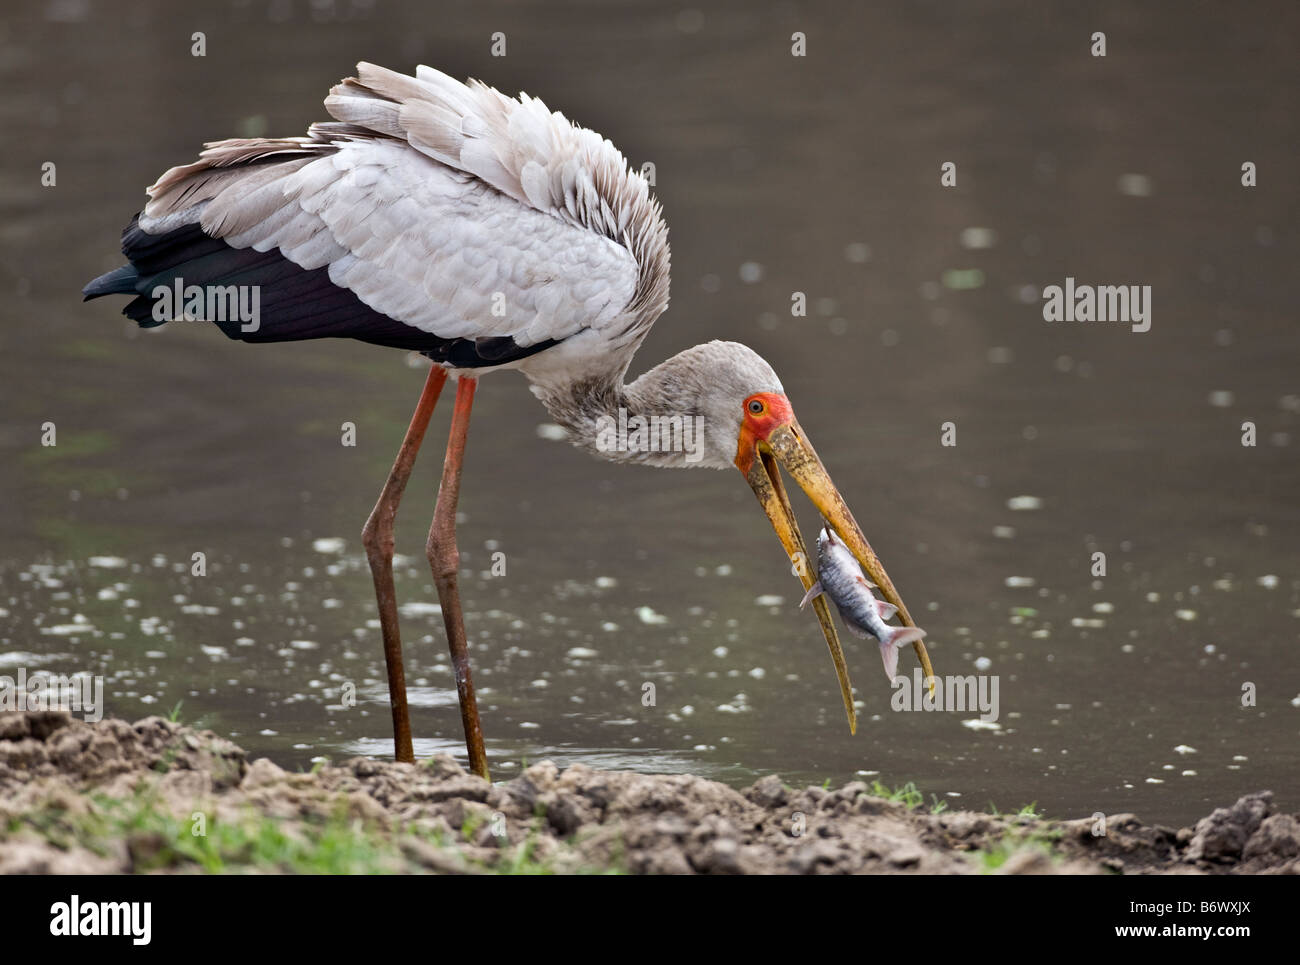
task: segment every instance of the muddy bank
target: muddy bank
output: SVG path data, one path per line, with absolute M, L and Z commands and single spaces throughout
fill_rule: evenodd
M 933 813 L 870 794 L 865 784 L 794 789 L 770 775 L 741 792 L 701 778 L 595 771 L 578 764 L 560 772 L 551 762 L 536 763 L 512 781 L 492 785 L 467 773 L 447 755 L 410 765 L 359 758 L 319 766 L 309 773 L 287 773 L 266 758 L 252 761 L 231 741 L 152 716 L 133 724 L 115 718 L 91 725 L 59 712 L 0 714 L 0 873 L 104 873 L 226 871 L 301 872 L 947 873 L 1194 874 L 1300 873 L 1300 824 L 1295 816 L 1274 812 L 1270 791 L 1253 793 L 1183 829 L 1146 825 L 1131 813 L 1108 816 L 1101 836 L 1093 818 L 1059 821 L 966 812 Z

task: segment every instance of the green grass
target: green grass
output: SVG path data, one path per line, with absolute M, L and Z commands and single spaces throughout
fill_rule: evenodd
M 996 817 L 1016 817 L 1022 820 L 1039 821 L 1045 819 L 1045 812 L 1038 809 L 1036 801 L 1021 807 L 1018 811 L 1005 813 L 1001 812 L 993 802 L 989 802 L 989 813 Z
M 536 823 L 523 843 L 504 846 L 495 861 L 483 861 L 465 854 L 457 842 L 436 831 L 409 824 L 392 828 L 349 816 L 344 800 L 326 817 L 283 820 L 260 815 L 250 808 L 233 818 L 219 819 L 203 802 L 196 802 L 190 814 L 178 817 L 161 805 L 152 791 L 144 790 L 128 798 L 115 798 L 99 793 L 90 795 L 88 812 L 77 814 L 55 806 L 12 817 L 0 831 L 0 848 L 8 836 L 30 830 L 62 851 L 81 846 L 103 857 L 116 857 L 125 842 L 136 874 L 160 871 L 220 873 L 357 874 L 427 873 L 428 869 L 403 852 L 402 842 L 415 838 L 459 858 L 467 869 L 485 873 L 520 875 L 555 874 L 559 864 L 554 858 L 537 858 L 540 825 Z M 567 874 L 626 874 L 621 849 L 607 867 L 562 865 Z M 459 837 L 468 842 L 485 819 L 470 813 Z
M 918 790 L 914 782 L 908 782 L 900 787 L 891 788 L 877 779 L 871 783 L 868 794 L 898 803 L 902 803 L 910 809 L 915 809 L 924 804 L 924 794 Z
M 969 852 L 967 856 L 977 864 L 983 873 L 995 872 L 1013 855 L 1025 849 L 1034 849 L 1048 855 L 1055 863 L 1062 859 L 1053 849 L 1066 833 L 1060 828 L 1036 829 L 1008 829 L 997 841 L 987 848 Z M 903 804 L 910 809 L 916 810 L 926 806 L 925 796 L 912 781 L 892 788 L 877 779 L 871 783 L 868 794 Z M 1045 813 L 1038 809 L 1035 801 L 1010 814 L 1003 814 L 990 802 L 990 813 L 996 817 L 1016 817 L 1025 823 L 1042 821 Z M 939 814 L 947 810 L 948 804 L 931 793 L 929 809 L 931 814 Z
M 209 873 L 253 870 L 308 874 L 389 873 L 404 870 L 400 852 L 382 837 L 340 812 L 322 821 L 284 822 L 250 812 L 236 820 L 220 820 L 197 804 L 193 813 L 203 815 L 203 824 L 193 817 L 182 819 L 159 807 L 151 794 L 145 793 L 124 800 L 95 793 L 90 813 L 74 815 L 60 809 L 49 809 L 15 818 L 9 824 L 10 834 L 26 827 L 36 830 L 48 841 L 65 850 L 79 844 L 105 857 L 116 852 L 116 842 L 125 841 L 134 859 L 136 873 L 165 870 L 198 870 Z
M 871 783 L 868 791 L 870 795 L 903 804 L 913 811 L 926 805 L 925 795 L 916 786 L 914 782 L 908 782 L 900 787 L 891 788 L 877 779 Z M 948 809 L 948 803 L 939 799 L 936 794 L 931 793 L 929 809 L 931 814 L 940 814 Z
M 867 793 L 872 796 L 903 804 L 913 811 L 926 806 L 926 795 L 911 781 L 899 786 L 891 787 L 876 779 L 870 783 Z M 1044 819 L 1046 813 L 1038 809 L 1036 801 L 1023 806 L 1017 811 L 1009 814 L 1001 812 L 991 801 L 989 805 L 989 813 L 996 817 L 1017 817 L 1024 821 L 1039 821 Z M 934 815 L 942 814 L 950 808 L 948 802 L 938 798 L 937 794 L 930 793 L 929 812 Z M 787 790 L 795 790 L 787 785 Z
M 1047 855 L 1055 863 L 1059 863 L 1063 858 L 1054 850 L 1065 835 L 1064 829 L 1058 828 L 1029 827 L 1043 820 L 1043 813 L 1038 811 L 1035 802 L 1023 807 L 1013 814 L 1004 815 L 999 813 L 994 805 L 990 805 L 991 813 L 997 817 L 1018 817 L 1024 826 L 1007 828 L 991 846 L 968 853 L 968 857 L 976 862 L 983 873 L 989 873 L 998 869 L 1013 855 L 1025 850 L 1035 850 Z
M 968 853 L 967 857 L 975 863 L 981 873 L 988 874 L 998 871 L 1012 856 L 1027 851 L 1032 851 L 1044 854 L 1055 864 L 1062 860 L 1060 856 L 1053 853 L 1047 845 L 1037 841 L 1013 840 L 1009 838 L 1003 838 L 988 848 Z

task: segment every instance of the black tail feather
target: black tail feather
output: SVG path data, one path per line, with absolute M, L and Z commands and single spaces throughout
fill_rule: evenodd
M 137 271 L 133 265 L 125 265 L 104 274 L 98 277 L 86 285 L 82 291 L 84 301 L 110 294 L 136 294 L 138 277 Z
M 521 359 L 558 344 L 552 339 L 522 347 L 510 337 L 472 338 L 443 338 L 381 313 L 364 304 L 354 292 L 331 282 L 328 267 L 306 270 L 288 260 L 277 250 L 234 249 L 222 240 L 208 236 L 196 222 L 153 236 L 140 228 L 138 214 L 122 233 L 122 251 L 131 263 L 94 279 L 82 290 L 85 300 L 111 294 L 135 295 L 122 312 L 143 327 L 157 327 L 169 319 L 154 316 L 154 292 L 161 287 L 173 291 L 175 286 L 255 286 L 260 296 L 258 327 L 246 332 L 237 320 L 213 322 L 229 337 L 252 343 L 338 337 L 351 338 L 373 344 L 419 351 L 433 360 L 461 368 L 492 367 Z

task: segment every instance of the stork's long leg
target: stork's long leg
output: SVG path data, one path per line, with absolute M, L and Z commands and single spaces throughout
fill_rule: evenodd
M 441 604 L 458 691 L 462 719 L 471 770 L 486 780 L 489 776 L 471 671 L 458 586 L 459 553 L 456 541 L 456 511 L 467 432 L 476 385 L 475 379 L 462 375 L 458 380 L 456 398 L 442 476 L 426 549 Z
M 375 587 L 384 648 L 394 729 L 395 759 L 400 762 L 414 761 L 392 566 L 394 547 L 393 527 L 397 509 L 433 411 L 447 377 L 445 369 L 435 364 L 431 369 L 391 471 L 377 502 L 363 529 L 362 536 Z

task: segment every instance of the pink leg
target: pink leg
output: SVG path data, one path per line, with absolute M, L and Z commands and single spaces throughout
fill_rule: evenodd
M 434 365 L 431 369 L 392 469 L 376 504 L 363 529 L 362 536 L 375 587 L 387 669 L 394 730 L 395 759 L 400 762 L 413 762 L 414 758 L 392 566 L 394 547 L 393 527 L 397 509 L 433 411 L 447 376 L 444 368 Z
M 472 678 L 458 586 L 459 554 L 456 541 L 456 512 L 467 433 L 476 385 L 476 379 L 464 376 L 458 379 L 457 393 L 441 482 L 426 549 L 441 604 L 458 691 L 462 719 L 471 771 L 485 779 L 490 779 Z

